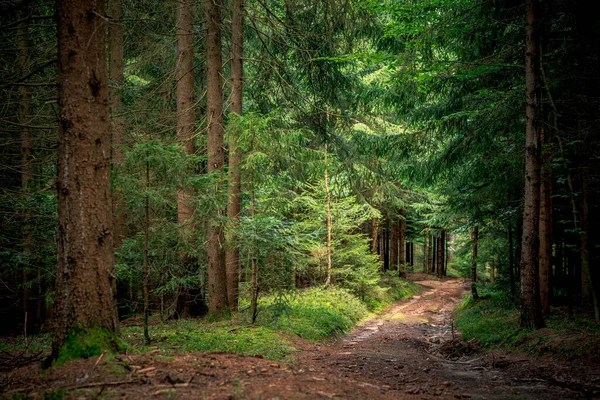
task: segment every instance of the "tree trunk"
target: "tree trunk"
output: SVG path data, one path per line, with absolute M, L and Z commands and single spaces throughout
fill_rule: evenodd
M 589 172 L 586 167 L 582 174 L 582 196 L 581 219 L 580 245 L 581 267 L 582 289 L 582 304 L 589 304 L 591 300 L 594 307 L 594 313 L 596 322 L 600 322 L 600 310 L 597 295 L 591 275 L 590 266 L 590 252 L 589 239 L 590 235 L 589 212 Z
M 327 261 L 327 275 L 325 285 L 329 285 L 331 281 L 332 260 L 331 247 L 331 242 L 332 238 L 331 233 L 332 229 L 331 216 L 331 200 L 329 188 L 328 170 L 327 163 L 327 145 L 325 145 L 325 171 L 324 173 L 326 197 L 326 221 L 327 237 L 326 241 Z
M 124 79 L 123 70 L 124 66 L 123 59 L 123 36 L 122 7 L 121 0 L 110 0 L 109 9 L 111 20 L 108 27 L 109 41 L 109 91 L 111 126 L 111 159 L 114 169 L 118 170 L 124 161 L 124 156 L 123 147 L 125 143 L 124 137 L 125 133 L 125 118 L 123 114 L 123 103 L 122 90 Z M 115 249 L 120 249 L 125 235 L 125 214 L 126 206 L 120 192 L 113 190 L 114 243 Z
M 443 276 L 444 266 L 444 231 L 442 230 L 437 240 L 437 275 L 440 280 Z
M 31 93 L 31 88 L 23 85 L 19 87 L 20 102 L 19 115 L 21 146 L 21 189 L 24 199 L 28 199 L 31 191 L 34 179 L 31 132 L 29 127 L 32 114 Z M 31 249 L 33 244 L 31 219 L 26 211 L 23 215 L 22 236 L 23 256 L 24 262 L 22 273 L 22 306 L 24 321 L 24 329 L 31 327 L 34 319 L 30 309 L 30 285 Z M 18 25 L 17 35 L 18 39 L 18 66 L 20 75 L 24 76 L 30 72 L 29 35 L 29 28 L 27 19 L 28 13 L 26 1 L 19 10 L 19 19 L 23 21 Z M 42 301 L 40 296 L 38 302 Z
M 520 269 L 521 285 L 521 318 L 520 327 L 525 328 L 540 328 L 544 326 L 539 295 L 539 254 L 540 180 L 541 171 L 540 120 L 541 99 L 540 86 L 540 49 L 541 15 L 543 0 L 526 0 L 526 7 L 526 100 L 526 148 L 525 171 L 525 187 L 523 229 Z
M 427 256 L 428 270 L 428 274 L 433 274 L 434 267 L 433 262 L 433 245 L 434 247 L 433 240 L 433 235 L 429 234 L 428 235 L 428 251 Z
M 55 312 L 55 333 L 52 349 L 52 360 L 57 357 L 66 338 L 75 329 L 86 331 L 100 327 L 111 336 L 119 330 L 116 309 L 116 293 L 113 248 L 113 227 L 110 182 L 110 137 L 105 39 L 104 0 L 58 0 L 57 17 L 59 89 L 59 100 L 58 191 L 58 243 Z
M 478 246 L 478 242 L 479 230 L 478 226 L 474 226 L 472 234 L 472 253 L 471 276 L 471 286 L 472 296 L 474 300 L 479 300 L 477 289 L 477 264 Z
M 427 273 L 428 271 L 428 246 L 427 242 L 428 238 L 428 235 L 426 230 L 424 230 L 423 245 L 423 273 Z
M 540 244 L 539 265 L 539 277 L 540 299 L 541 307 L 543 315 L 548 315 L 550 310 L 550 295 L 551 291 L 550 282 L 552 267 L 552 204 L 551 200 L 552 190 L 552 176 L 550 164 L 552 155 L 549 149 L 544 149 L 544 165 L 541 172 L 540 195 L 540 208 L 539 231 Z M 542 145 L 547 144 L 549 138 L 546 131 L 542 126 L 541 131 L 541 141 Z
M 372 253 L 377 253 L 377 241 L 378 237 L 377 220 L 376 218 L 372 218 L 371 221 L 371 249 Z
M 514 259 L 514 245 L 512 227 L 512 223 L 509 222 L 508 229 L 508 255 L 509 265 L 508 267 L 509 271 L 510 292 L 513 299 L 515 295 L 515 272 L 514 268 L 515 264 Z
M 243 37 L 244 15 L 244 0 L 234 0 L 232 14 L 232 32 L 231 87 L 231 96 L 230 111 L 241 116 L 243 111 Z M 238 224 L 241 207 L 241 169 L 240 165 L 242 156 L 241 150 L 237 147 L 237 137 L 229 137 L 229 167 L 228 204 L 227 215 L 233 226 Z M 237 310 L 238 306 L 240 260 L 239 249 L 234 246 L 229 246 L 226 252 L 227 288 L 229 306 L 231 310 Z M 236 238 L 230 237 L 230 240 Z
M 400 217 L 399 220 L 399 244 L 398 242 L 399 250 L 399 264 L 401 269 L 405 269 L 406 259 L 406 247 L 405 232 L 406 222 L 403 217 L 403 213 L 402 209 L 399 213 Z
M 149 241 L 150 219 L 149 194 L 150 182 L 150 171 L 148 155 L 147 154 L 146 165 L 146 173 L 145 178 L 146 182 L 145 207 L 144 230 L 143 262 L 142 270 L 143 282 L 143 302 L 144 324 L 144 337 L 146 345 L 150 344 L 150 338 L 148 330 L 148 322 L 150 310 L 149 309 L 149 270 L 148 261 Z
M 177 56 L 175 69 L 177 89 L 177 139 L 184 148 L 187 155 L 195 154 L 194 133 L 195 120 L 194 111 L 194 83 L 193 62 L 194 58 L 193 47 L 194 34 L 193 25 L 194 19 L 193 14 L 194 0 L 179 0 L 177 4 L 176 34 L 177 42 Z M 181 232 L 189 231 L 191 221 L 194 211 L 191 201 L 191 190 L 186 187 L 179 187 L 178 192 L 178 220 Z
M 390 259 L 390 269 L 395 270 L 399 269 L 399 238 L 400 222 L 397 217 L 394 217 L 391 222 Z
M 207 32 L 206 37 L 206 59 L 207 99 L 208 160 L 208 172 L 218 174 L 222 172 L 224 164 L 223 112 L 222 71 L 222 51 L 221 28 L 222 22 L 221 9 L 223 5 L 221 0 L 207 0 L 205 3 Z M 222 246 L 224 242 L 224 232 L 220 220 L 225 211 L 219 206 L 215 212 L 215 216 L 209 224 L 208 231 L 208 283 L 209 313 L 219 316 L 224 314 L 228 305 L 226 267 L 224 250 Z M 224 189 L 223 181 L 219 178 L 217 186 L 218 193 Z

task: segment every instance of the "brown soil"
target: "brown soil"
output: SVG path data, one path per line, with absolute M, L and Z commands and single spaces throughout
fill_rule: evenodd
M 478 352 L 473 344 L 458 340 L 451 318 L 452 310 L 465 294 L 468 286 L 464 281 L 455 279 L 436 280 L 414 274 L 411 279 L 423 285 L 425 291 L 409 300 L 395 305 L 386 312 L 362 325 L 345 337 L 326 345 L 314 345 L 298 340 L 296 344 L 300 351 L 299 360 L 292 364 L 278 363 L 260 358 L 221 353 L 188 353 L 173 357 L 163 357 L 158 352 L 135 356 L 123 356 L 123 363 L 102 363 L 98 359 L 78 360 L 41 374 L 37 363 L 0 372 L 0 390 L 10 397 L 17 394 L 28 394 L 30 398 L 44 398 L 44 391 L 66 389 L 68 398 L 103 398 L 118 397 L 132 399 L 157 398 L 200 399 L 402 399 L 558 399 L 591 398 L 600 396 L 600 366 L 590 360 L 570 361 Z

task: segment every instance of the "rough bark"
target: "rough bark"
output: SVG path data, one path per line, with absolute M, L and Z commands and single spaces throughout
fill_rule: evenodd
M 195 117 L 194 112 L 194 83 L 193 62 L 194 58 L 193 47 L 194 32 L 193 27 L 193 14 L 194 0 L 179 0 L 177 4 L 176 23 L 177 53 L 175 72 L 176 76 L 177 110 L 177 138 L 179 142 L 185 149 L 185 153 L 189 155 L 195 153 L 194 136 Z M 189 224 L 193 216 L 194 209 L 191 203 L 191 190 L 186 187 L 180 187 L 178 191 L 178 222 L 182 231 L 190 228 Z
M 525 328 L 541 328 L 544 324 L 541 309 L 539 294 L 539 227 L 540 205 L 540 180 L 541 170 L 540 119 L 541 98 L 540 81 L 540 37 L 542 0 L 526 0 L 526 55 L 525 59 L 526 89 L 526 132 L 525 185 L 523 230 L 520 268 L 521 290 L 521 316 L 520 327 Z
M 550 296 L 551 290 L 550 283 L 552 263 L 552 203 L 551 199 L 552 191 L 552 175 L 550 165 L 552 155 L 548 147 L 544 151 L 544 156 L 545 162 L 541 172 L 540 195 L 540 208 L 539 231 L 540 244 L 539 265 L 539 278 L 540 298 L 541 308 L 544 315 L 549 314 L 550 308 Z M 541 128 L 541 140 L 542 144 L 547 144 L 548 138 L 544 128 Z
M 124 156 L 123 147 L 125 143 L 125 118 L 123 114 L 123 104 L 122 89 L 124 80 L 123 71 L 124 66 L 123 59 L 123 38 L 122 7 L 121 0 L 110 0 L 109 7 L 109 11 L 111 20 L 108 26 L 109 42 L 109 84 L 111 147 L 111 159 L 114 169 L 118 170 L 120 166 L 124 161 Z M 125 203 L 119 191 L 113 191 L 114 245 L 116 249 L 120 248 L 125 235 Z
M 113 227 L 110 182 L 110 138 L 105 37 L 104 2 L 100 0 L 82 0 L 75 2 L 67 0 L 59 0 L 57 4 L 57 19 L 59 88 L 59 100 L 58 191 L 58 246 L 53 357 L 57 356 L 61 347 L 72 328 L 103 328 L 109 332 L 116 332 L 118 328 L 115 295 L 115 280 L 113 250 Z
M 477 284 L 477 266 L 478 244 L 479 230 L 478 226 L 474 226 L 472 234 L 472 253 L 471 276 L 471 288 L 473 299 L 475 300 L 479 299 L 476 284 Z
M 243 90 L 243 37 L 244 15 L 244 0 L 234 0 L 232 14 L 232 48 L 231 71 L 231 96 L 230 111 L 242 116 Z M 237 138 L 231 137 L 229 141 L 229 169 L 228 204 L 227 215 L 234 227 L 238 223 L 241 207 L 240 197 L 241 191 L 241 170 L 240 166 L 242 154 L 237 145 Z M 233 310 L 237 310 L 238 303 L 240 259 L 239 249 L 230 245 L 226 253 L 227 287 L 229 307 Z
M 222 73 L 222 48 L 221 29 L 222 21 L 221 10 L 223 5 L 221 0 L 209 0 L 204 3 L 206 15 L 206 68 L 207 90 L 207 120 L 208 142 L 208 173 L 221 174 L 224 166 L 223 108 Z M 224 231 L 220 221 L 225 210 L 219 206 L 215 211 L 215 216 L 209 224 L 208 231 L 208 283 L 209 313 L 216 315 L 223 315 L 228 307 L 227 284 L 225 257 L 223 245 L 224 241 Z M 222 180 L 220 178 L 217 182 L 217 190 L 220 191 L 224 189 Z

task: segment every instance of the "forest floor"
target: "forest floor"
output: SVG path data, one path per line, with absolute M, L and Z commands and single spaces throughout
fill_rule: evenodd
M 38 363 L 18 367 L 18 360 L 0 372 L 0 391 L 8 398 L 115 398 L 139 399 L 158 398 L 197 399 L 385 399 L 548 399 L 600 398 L 600 365 L 597 359 L 585 358 L 567 360 L 492 352 L 479 352 L 474 344 L 460 340 L 452 322 L 452 311 L 467 292 L 468 286 L 464 280 L 448 278 L 440 280 L 416 274 L 410 278 L 425 287 L 420 295 L 394 305 L 388 310 L 353 330 L 350 334 L 329 343 L 317 345 L 295 338 L 296 361 L 288 363 L 226 353 L 187 353 L 170 356 L 161 355 L 159 350 L 139 355 L 123 355 L 111 362 L 98 358 L 74 361 L 41 374 Z

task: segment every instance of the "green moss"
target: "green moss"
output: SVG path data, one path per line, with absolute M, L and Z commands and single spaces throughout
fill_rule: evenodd
M 116 335 L 105 328 L 99 327 L 87 328 L 75 327 L 70 330 L 64 343 L 59 352 L 55 365 L 61 365 L 73 359 L 86 358 L 100 356 L 104 350 L 112 353 L 124 348 L 124 343 L 116 337 Z

